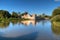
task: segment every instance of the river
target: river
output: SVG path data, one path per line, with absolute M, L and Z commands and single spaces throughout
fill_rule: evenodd
M 0 23 L 0 39 L 3 40 L 60 40 L 60 35 L 58 31 L 60 30 L 55 30 L 57 29 L 53 26 L 52 25 L 51 21 L 49 20 L 24 20 L 26 21 L 17 22 L 13 21 L 15 22 L 4 23 L 6 22 L 2 23 Z M 56 34 L 56 32 L 57 32 L 57 33 Z

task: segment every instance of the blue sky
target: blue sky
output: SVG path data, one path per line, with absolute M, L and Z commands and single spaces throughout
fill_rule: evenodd
M 44 13 L 48 15 L 51 15 L 53 10 L 59 6 L 60 6 L 60 1 L 50 0 L 0 0 L 0 10 L 6 10 L 10 12 L 11 13 L 13 11 L 17 12 L 21 12 L 21 13 L 26 11 L 31 14 L 40 14 Z

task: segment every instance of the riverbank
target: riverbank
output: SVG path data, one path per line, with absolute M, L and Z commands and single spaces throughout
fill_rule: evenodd
M 15 20 L 17 21 L 28 20 L 29 20 L 29 19 L 17 18 L 0 18 L 0 22 L 7 22 Z
M 52 23 L 56 26 L 60 26 L 60 15 L 57 15 L 51 18 Z

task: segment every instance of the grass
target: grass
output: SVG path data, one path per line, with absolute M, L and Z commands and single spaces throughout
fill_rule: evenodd
M 53 17 L 52 16 L 51 21 L 53 21 L 60 22 L 60 15 L 57 15 Z
M 60 15 L 57 15 L 51 18 L 52 23 L 56 26 L 59 26 L 60 28 Z
M 20 21 L 24 20 L 28 20 L 30 19 L 18 18 L 0 18 L 0 22 L 9 22 L 13 20 Z

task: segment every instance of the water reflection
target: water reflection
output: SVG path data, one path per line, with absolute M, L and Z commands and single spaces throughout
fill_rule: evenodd
M 35 25 L 36 25 L 36 21 L 34 20 L 27 20 L 25 21 L 21 21 L 21 23 L 27 26 L 30 24 Z
M 31 34 L 23 35 L 23 36 L 20 36 L 16 38 L 6 38 L 6 37 L 2 37 L 0 36 L 0 38 L 1 40 L 36 40 L 37 34 L 39 33 L 35 32 L 34 33 L 30 33 Z M 32 35 L 32 36 L 31 35 Z M 32 38 L 31 38 L 32 37 Z
M 22 24 L 28 26 L 31 24 L 34 26 L 37 24 L 42 23 L 43 27 L 44 25 L 47 21 L 48 20 L 27 20 L 25 21 L 21 21 Z
M 9 26 L 10 22 L 1 22 L 0 24 L 0 28 L 5 28 Z
M 52 29 L 53 33 L 57 34 L 55 35 L 60 35 L 60 25 L 57 24 L 59 23 L 53 22 L 52 23 Z
M 11 37 L 14 38 L 14 37 L 18 37 L 23 35 L 27 35 L 28 34 L 37 32 L 38 26 L 41 26 L 41 24 L 47 23 L 46 22 L 43 22 L 43 21 L 45 21 L 45 20 L 42 21 L 42 20 L 26 20 L 26 21 L 20 21 L 21 22 L 14 20 L 10 22 L 3 22 L 3 26 L 0 27 L 3 27 L 4 29 L 0 28 L 0 32 L 2 32 L 2 35 L 1 35 L 2 37 L 6 37 L 8 38 Z M 34 28 L 34 27 L 32 27 L 32 25 L 36 25 L 37 27 Z M 26 26 L 29 26 L 29 27 L 26 27 Z M 31 26 L 30 24 L 32 24 Z M 26 25 L 25 27 L 24 25 Z M 42 22 L 43 22 L 43 23 Z M 2 24 L 2 23 L 1 23 Z M 40 24 L 39 24 L 40 23 Z M 37 28 L 37 29 L 36 28 Z M 36 31 L 35 31 L 36 30 Z
M 0 23 L 0 36 L 1 40 L 5 40 L 3 39 L 10 40 L 26 40 L 24 39 L 29 40 L 40 40 L 38 39 L 45 40 L 56 40 L 58 37 L 60 40 L 60 26 L 55 22 L 50 22 L 50 20 L 29 20 L 21 21 L 17 20 L 19 21 L 15 20 L 13 20 L 9 22 L 4 22 Z M 56 24 L 57 24 L 57 25 L 56 26 Z M 28 26 L 28 27 L 27 28 L 27 26 Z
M 18 23 L 18 20 L 11 20 L 11 23 L 14 25 Z
M 18 25 L 22 24 L 28 26 L 31 24 L 34 26 L 40 22 L 41 22 L 43 26 L 47 21 L 48 20 L 27 20 L 21 21 L 13 20 L 9 22 L 1 22 L 0 24 L 0 28 L 4 28 L 9 27 L 9 24 L 12 23 L 13 25 L 20 24 Z
M 60 40 L 60 25 L 56 22 L 52 22 L 52 27 L 51 27 L 53 34 L 53 35 L 56 40 Z

